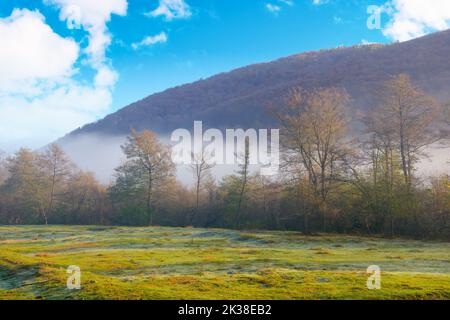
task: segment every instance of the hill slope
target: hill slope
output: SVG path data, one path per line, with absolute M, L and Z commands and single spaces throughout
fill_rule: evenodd
M 266 112 L 267 106 L 281 104 L 290 88 L 297 86 L 306 88 L 336 86 L 346 89 L 353 98 L 353 105 L 359 109 L 370 108 L 375 102 L 375 95 L 381 84 L 391 75 L 404 72 L 411 76 L 415 84 L 442 100 L 450 99 L 450 29 L 407 42 L 388 45 L 371 45 L 310 52 L 292 56 L 267 63 L 257 64 L 214 76 L 208 79 L 184 85 L 155 94 L 130 105 L 114 113 L 95 123 L 89 124 L 73 132 L 68 136 L 90 133 L 120 135 L 127 134 L 131 128 L 141 129 L 148 128 L 160 133 L 167 133 L 177 128 L 191 128 L 193 120 L 202 120 L 205 126 L 221 128 L 230 127 L 267 127 L 273 125 L 273 120 Z

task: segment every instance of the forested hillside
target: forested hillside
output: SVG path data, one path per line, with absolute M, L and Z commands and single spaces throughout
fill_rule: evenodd
M 298 54 L 272 62 L 253 65 L 167 90 L 150 96 L 134 103 L 118 111 L 95 123 L 89 124 L 71 133 L 71 137 L 88 133 L 115 135 L 128 135 L 131 127 L 137 130 L 149 129 L 158 133 L 168 133 L 178 128 L 191 128 L 194 120 L 202 120 L 205 127 L 228 128 L 242 127 L 247 128 L 265 128 L 276 124 L 266 109 L 273 107 L 279 107 L 285 104 L 285 99 L 292 87 L 300 87 L 307 89 L 322 87 L 338 87 L 347 91 L 352 98 L 352 108 L 369 111 L 377 102 L 377 95 L 383 83 L 391 76 L 401 73 L 409 74 L 414 84 L 443 102 L 450 100 L 450 32 L 447 30 L 410 41 L 388 45 L 365 45 Z

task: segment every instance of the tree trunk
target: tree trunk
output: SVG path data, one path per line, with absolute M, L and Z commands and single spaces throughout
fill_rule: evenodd
M 45 223 L 45 225 L 48 225 L 48 220 L 47 215 L 45 211 L 46 210 L 42 210 L 42 215 L 44 219 Z
M 152 199 L 152 181 L 153 183 L 150 172 L 149 177 L 147 195 L 147 212 L 148 222 L 148 226 L 152 226 L 153 224 L 153 220 L 152 203 L 151 205 Z
M 200 185 L 201 181 L 200 177 L 197 177 L 196 190 L 196 206 L 195 210 L 190 219 L 190 225 L 193 225 L 193 223 L 195 219 L 198 214 L 199 206 L 199 199 Z

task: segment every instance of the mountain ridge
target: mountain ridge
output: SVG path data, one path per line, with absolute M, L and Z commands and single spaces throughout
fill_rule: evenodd
M 400 73 L 408 73 L 416 85 L 444 102 L 450 99 L 450 29 L 405 42 L 385 45 L 380 44 L 360 45 L 300 53 L 277 59 L 273 61 L 254 64 L 218 74 L 211 77 L 175 87 L 150 95 L 123 108 L 94 123 L 88 124 L 70 133 L 62 139 L 90 133 L 113 135 L 126 135 L 132 127 L 137 130 L 150 129 L 161 134 L 166 134 L 178 128 L 191 128 L 193 120 L 202 120 L 205 127 L 226 128 L 240 127 L 247 128 L 267 128 L 275 125 L 275 120 L 269 116 L 266 110 L 269 105 L 281 105 L 292 86 L 307 89 L 322 87 L 339 87 L 345 89 L 353 98 L 353 107 L 358 110 L 365 110 L 377 103 L 376 96 L 384 81 L 393 75 Z

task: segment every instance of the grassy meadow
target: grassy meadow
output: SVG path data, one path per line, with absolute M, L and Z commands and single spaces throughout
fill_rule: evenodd
M 242 232 L 230 230 L 151 227 L 147 228 L 66 226 L 0 226 L 0 299 L 450 299 L 450 243 L 428 242 L 371 238 L 335 235 L 307 236 L 292 232 Z M 369 265 L 378 265 L 381 269 L 381 290 L 368 290 L 366 286 L 367 277 L 366 270 Z M 66 271 L 71 264 L 81 268 L 81 290 L 68 290 L 66 286 L 68 275 Z

